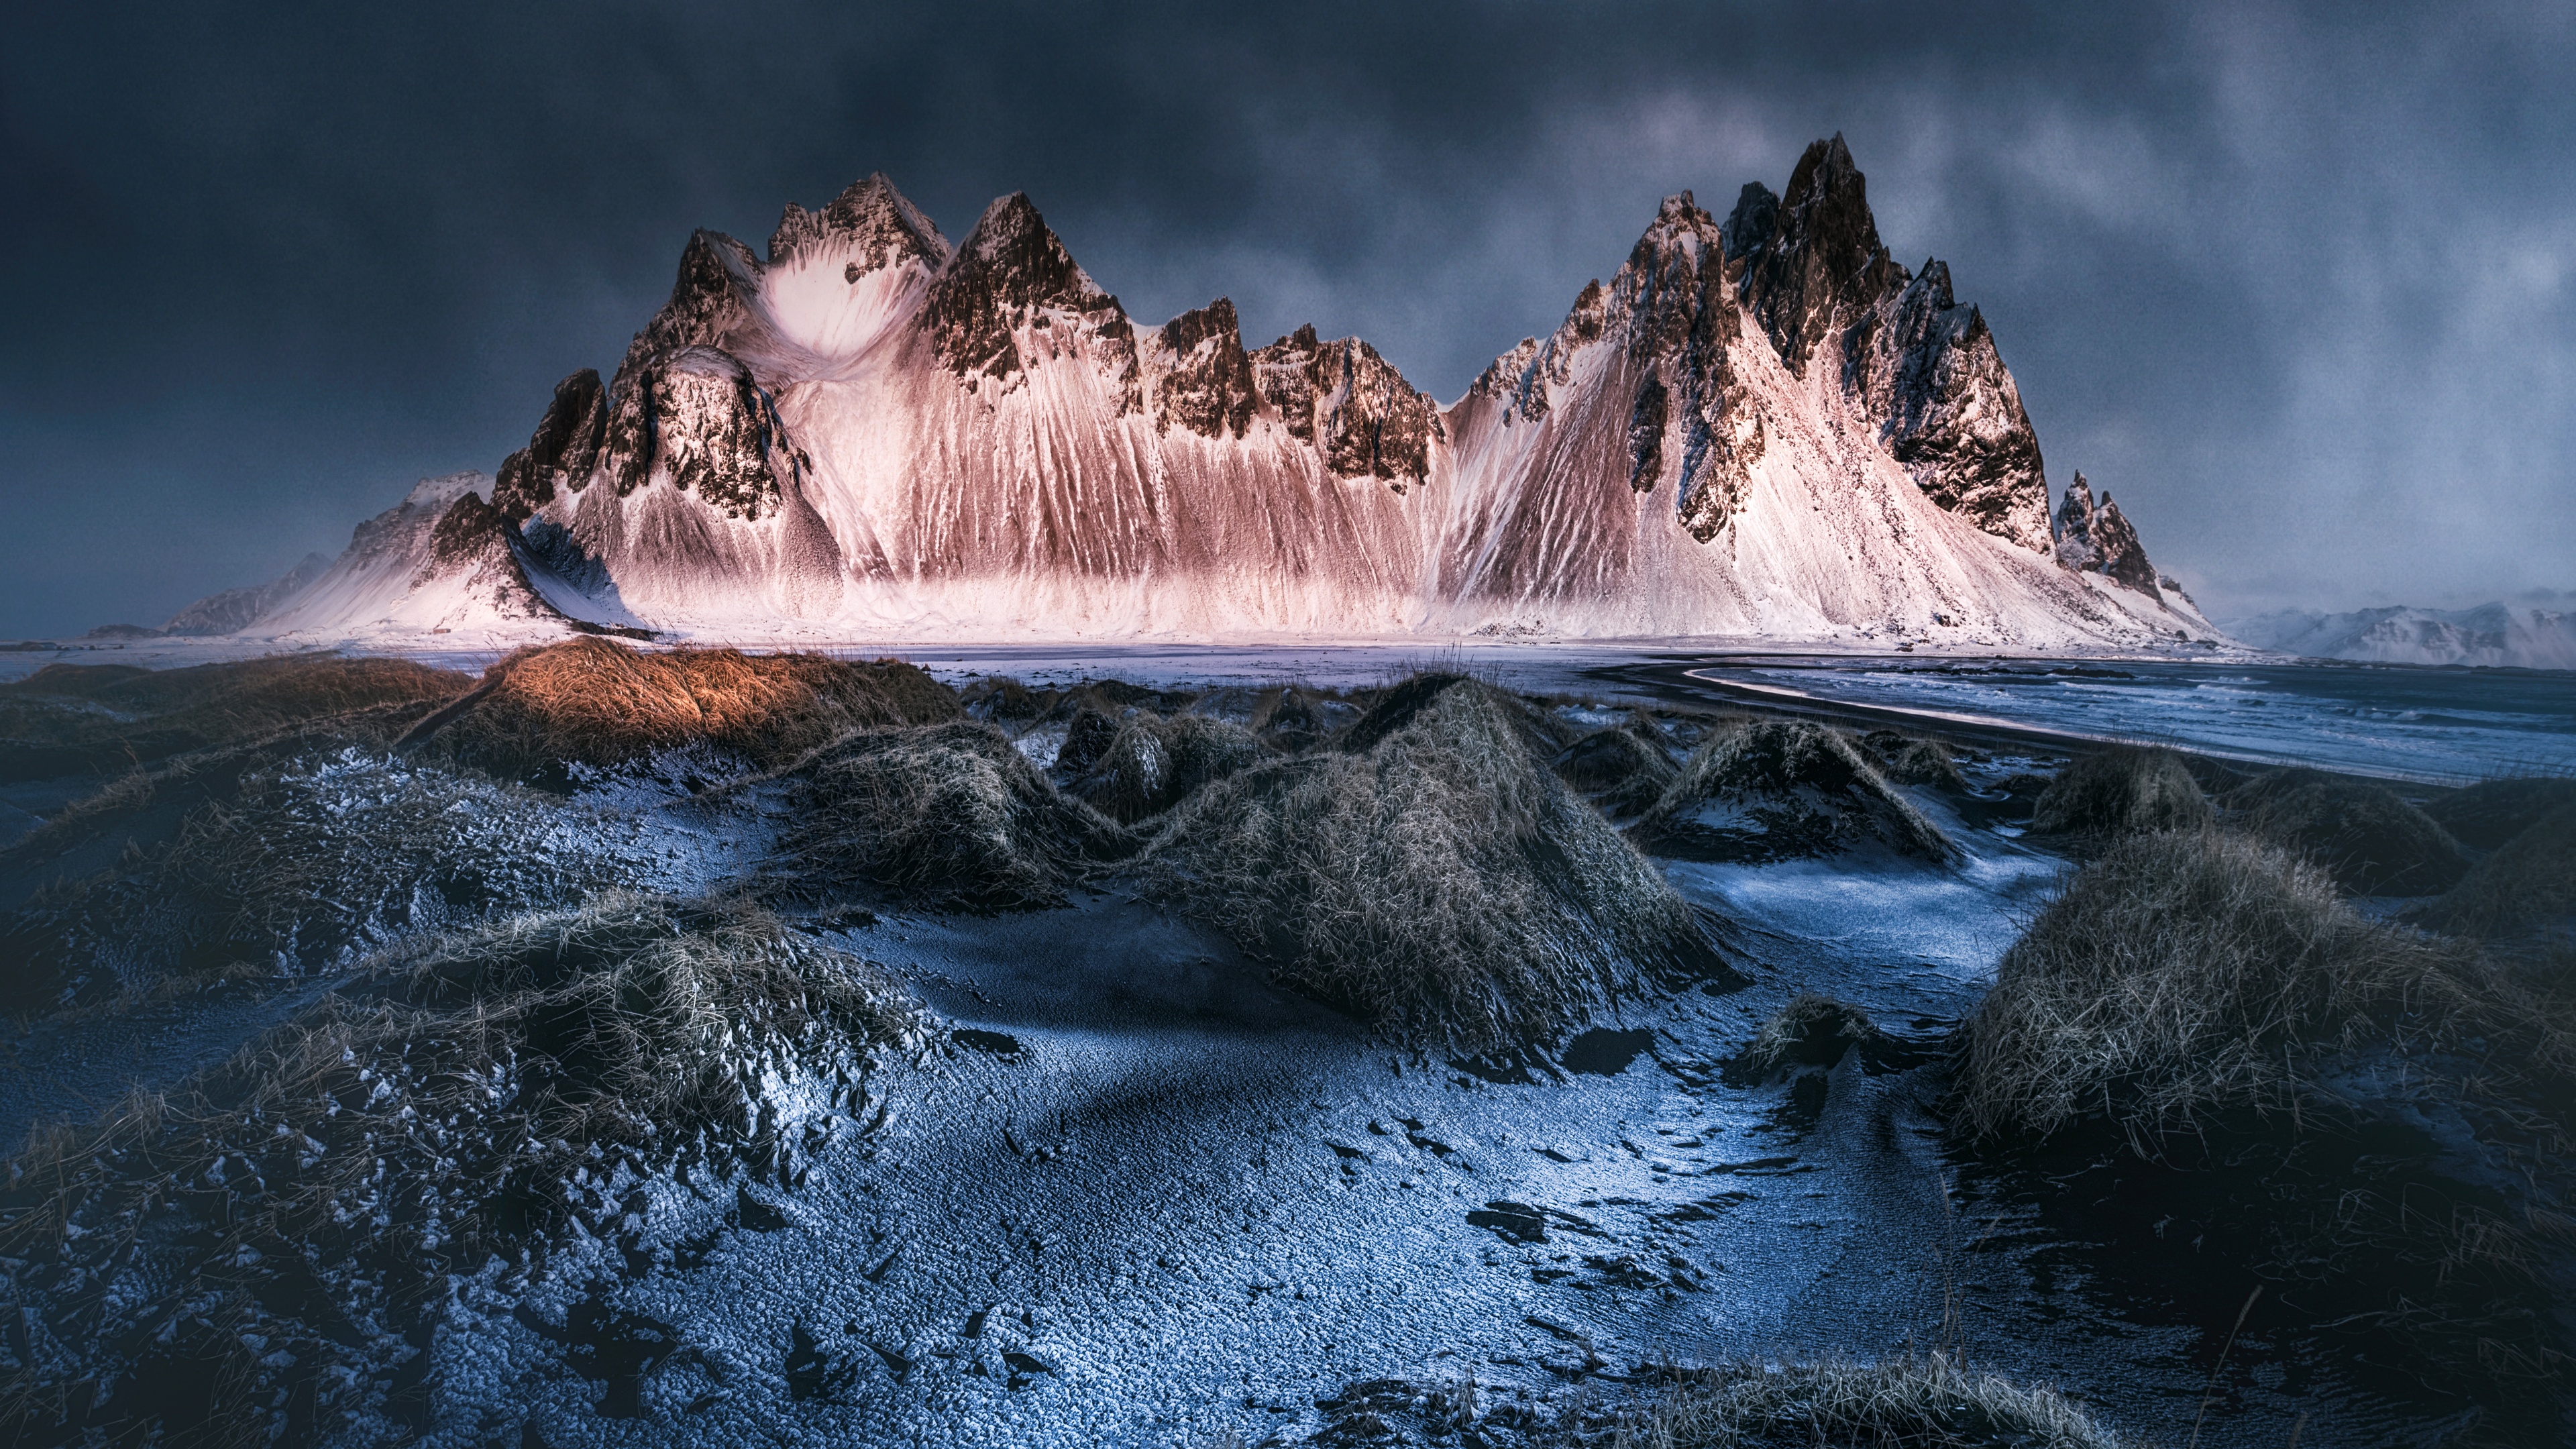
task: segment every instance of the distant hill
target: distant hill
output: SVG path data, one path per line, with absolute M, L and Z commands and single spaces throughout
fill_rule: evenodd
M 2397 663 L 2508 666 L 2545 669 L 2576 669 L 2576 613 L 2492 603 L 2456 612 L 2395 605 L 2333 614 L 2314 610 L 2283 610 L 2231 622 L 2226 627 L 2236 638 L 2255 647 L 2324 658 Z

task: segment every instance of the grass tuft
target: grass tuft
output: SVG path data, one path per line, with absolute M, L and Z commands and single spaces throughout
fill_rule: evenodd
M 1970 787 L 1947 746 L 1937 741 L 1907 736 L 1881 729 L 1864 737 L 1864 743 L 1877 753 L 1887 778 L 1902 783 L 1966 794 Z
M 2475 850 L 2498 850 L 2547 815 L 2576 806 L 2576 778 L 2519 777 L 2486 781 L 2446 793 L 2423 807 L 2426 814 L 2461 844 Z
M 2565 937 L 2576 915 L 2576 804 L 2569 804 L 2533 822 L 2466 872 L 2460 882 L 2425 911 L 2426 921 L 2447 930 L 2499 940 L 2533 933 Z
M 2228 793 L 2227 804 L 2246 814 L 2246 827 L 2260 837 L 2313 859 L 2347 890 L 2364 895 L 2434 895 L 2450 889 L 2466 873 L 2468 862 L 2458 843 L 2438 824 L 2386 786 L 2302 769 L 2286 769 L 2266 773 Z
M 1666 1371 L 1661 1388 L 1618 1415 L 1606 1441 L 1620 1449 L 1753 1449 L 1757 1446 L 1869 1445 L 1908 1449 L 1977 1449 L 2001 1443 L 2037 1449 L 2115 1449 L 2123 1442 L 2051 1387 L 2026 1387 L 1996 1374 L 1973 1373 L 1947 1356 L 1937 1353 L 1870 1364 L 1829 1361 L 1781 1364 L 1740 1363 Z
M 1950 859 L 1956 849 L 1943 831 L 1891 785 L 1851 738 L 1839 731 L 1803 721 L 1739 719 L 1720 723 L 1687 760 L 1638 828 L 1658 852 L 1763 859 L 1832 853 L 1871 838 L 1902 853 L 1938 861 Z
M 1131 853 L 1135 843 L 1122 827 L 1082 802 L 1063 795 L 994 725 L 960 722 L 914 729 L 860 731 L 818 751 L 791 770 L 793 822 L 781 840 L 781 856 L 802 872 L 805 885 L 824 887 L 860 885 L 890 890 L 923 904 L 985 910 L 1034 908 L 1064 903 L 1067 889 L 1088 866 Z
M 2519 1005 L 2470 950 L 2361 918 L 2321 871 L 2271 846 L 2211 831 L 2176 831 L 2132 838 L 2077 872 L 2004 956 L 1991 991 L 1966 1027 L 1959 1097 L 1967 1125 L 1978 1135 L 2044 1137 L 2100 1111 L 2146 1153 L 2166 1133 L 2188 1132 L 2225 1109 L 2281 1110 L 2336 1053 L 2382 1041 L 2440 1045 L 2509 1022 Z
M 1265 753 L 1251 729 L 1197 713 L 1166 716 L 1140 709 L 1123 722 L 1073 787 L 1073 794 L 1116 820 L 1132 824 L 1163 811 L 1204 786 L 1260 762 Z M 1091 712 L 1083 720 L 1098 720 L 1105 717 Z
M 269 658 L 160 670 L 127 666 L 49 665 L 24 679 L 0 685 L 0 782 L 143 768 L 173 756 L 252 742 L 334 717 L 436 704 L 462 695 L 472 683 L 466 675 L 405 660 L 306 655 Z
M 1140 864 L 1148 889 L 1211 921 L 1271 964 L 1275 979 L 1341 1008 L 1399 1039 L 1472 1053 L 1554 1037 L 1664 971 L 1714 966 L 1692 912 L 1653 866 L 1546 770 L 1558 742 L 1534 712 L 1501 691 L 1453 675 L 1403 681 L 1325 752 L 1263 764 L 1206 787 L 1169 817 Z
M 1639 718 L 1583 736 L 1557 755 L 1553 763 L 1554 772 L 1570 786 L 1592 798 L 1595 804 L 1613 818 L 1637 816 L 1651 809 L 1680 775 L 1652 721 Z
M 621 851 L 616 821 L 525 789 L 351 751 L 331 756 L 243 767 L 228 794 L 186 807 L 165 839 L 129 842 L 106 869 L 46 886 L 0 920 L 0 952 L 20 965 L 0 981 L 0 1008 L 21 1014 L 168 993 L 195 983 L 245 975 L 276 977 L 322 967 L 409 930 L 434 929 L 493 912 L 567 904 L 597 890 L 638 883 L 640 868 Z M 115 809 L 128 814 L 150 801 L 154 781 L 141 777 Z M 160 791 L 202 783 L 163 772 Z M 20 846 L 29 861 L 49 842 L 33 838 Z
M 645 1177 L 672 1167 L 784 1177 L 814 1123 L 781 1122 L 771 1083 L 803 1077 L 852 1107 L 872 1048 L 923 1049 L 931 1036 L 906 994 L 874 967 L 803 938 L 756 909 L 610 894 L 581 909 L 514 919 L 378 958 L 363 982 L 307 1010 L 168 1097 L 140 1094 L 96 1124 L 54 1130 L 12 1161 L 0 1204 L 0 1278 L 25 1319 L 24 1352 L 0 1371 L 0 1427 L 23 1441 L 328 1439 L 382 1413 L 383 1373 L 439 1313 L 447 1274 L 480 1270 L 493 1255 L 526 1268 L 564 1237 L 613 1235 Z
M 2198 829 L 2211 825 L 2215 814 L 2183 757 L 2171 750 L 2149 747 L 2115 746 L 2072 763 L 2039 795 L 2031 828 L 2035 834 L 2091 837 L 2102 840 L 2161 831 Z
M 640 650 L 608 639 L 586 636 L 556 644 L 523 648 L 495 663 L 471 693 L 415 730 L 407 743 L 507 778 L 554 785 L 565 782 L 569 765 L 610 767 L 645 758 L 657 751 L 700 741 L 766 769 L 784 765 L 851 729 L 935 723 L 962 717 L 956 696 L 914 666 L 891 660 L 863 664 L 798 653 L 747 655 L 733 649 Z
M 1833 1068 L 1852 1048 L 1874 1046 L 1887 1039 L 1860 1009 L 1819 993 L 1803 990 L 1766 1021 L 1732 1063 L 1732 1074 L 1740 1080 L 1755 1081 L 1800 1067 Z

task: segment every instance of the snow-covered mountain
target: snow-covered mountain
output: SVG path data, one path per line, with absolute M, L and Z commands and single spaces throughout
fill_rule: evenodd
M 264 616 L 273 613 L 329 569 L 333 561 L 318 553 L 309 553 L 285 574 L 266 583 L 223 590 L 193 603 L 175 614 L 162 628 L 162 634 L 177 636 L 213 636 L 229 634 Z
M 2576 669 L 2576 613 L 2492 603 L 2470 609 L 2451 611 L 2395 606 L 2336 613 L 2295 609 L 2278 611 L 2231 623 L 2230 633 L 2256 647 L 2315 657 L 2390 663 L 2504 666 L 2561 670 Z
M 539 596 L 519 552 L 519 532 L 484 500 L 494 483 L 484 473 L 467 472 L 420 481 L 397 506 L 358 526 L 349 547 L 322 574 L 248 628 L 251 632 L 345 635 L 390 632 L 450 632 L 460 627 L 488 631 L 498 626 L 561 628 L 565 617 Z
M 251 626 L 257 633 L 559 627 L 564 619 L 705 638 L 1473 633 L 1912 639 L 2035 647 L 2132 646 L 2217 633 L 2149 564 L 2117 510 L 2082 497 L 2084 553 L 2052 527 L 2039 444 L 1983 317 L 1955 301 L 1944 263 L 1909 272 L 1883 246 L 1840 137 L 1809 147 L 1781 196 L 1748 184 L 1723 223 L 1685 194 L 1667 199 L 1621 267 L 1582 289 L 1559 327 L 1498 357 L 1462 398 L 1443 407 L 1359 338 L 1321 339 L 1312 328 L 1248 349 L 1227 299 L 1142 327 L 1074 261 L 1025 195 L 997 200 L 956 245 L 879 175 L 855 184 L 818 214 L 790 205 L 764 256 L 715 232 L 690 238 L 673 292 L 606 383 L 587 369 L 563 380 L 526 448 L 504 460 L 493 483 L 437 479 L 367 526 L 330 572 Z

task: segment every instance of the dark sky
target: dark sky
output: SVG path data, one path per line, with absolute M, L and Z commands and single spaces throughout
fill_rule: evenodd
M 1746 179 L 1780 187 L 1804 143 L 1840 129 L 1867 175 L 1882 233 L 1908 266 L 1938 254 L 1993 323 L 2059 486 L 2078 468 L 2122 500 L 2156 559 L 2220 614 L 2283 603 L 2472 603 L 2576 587 L 2576 5 L 2031 5 L 1233 6 L 678 4 L 637 8 L 53 5 L 12 14 L 0 81 L 0 637 L 159 620 L 206 591 L 275 575 L 431 473 L 492 468 L 530 432 L 557 377 L 613 361 L 663 296 L 693 226 L 764 242 L 785 200 L 818 206 L 854 177 L 882 168 L 956 238 L 994 195 L 1026 189 L 1089 271 L 1147 322 L 1228 293 L 1256 344 L 1305 322 L 1370 338 L 1428 392 L 1452 399 L 1495 352 L 1554 325 L 1584 281 L 1613 271 L 1665 193 L 1689 188 L 1721 214 Z

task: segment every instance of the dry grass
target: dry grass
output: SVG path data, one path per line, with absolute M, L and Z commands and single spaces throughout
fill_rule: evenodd
M 2576 806 L 2576 779 L 2526 777 L 2490 780 L 2444 794 L 2424 806 L 2425 813 L 2462 845 L 2478 850 L 2497 850 L 2547 815 Z
M 101 1123 L 49 1133 L 12 1162 L 0 1205 L 0 1271 L 27 1350 L 0 1375 L 0 1428 L 26 1439 L 142 1441 L 158 1434 L 265 1443 L 302 1413 L 301 1438 L 369 1414 L 384 1387 L 370 1378 L 437 1307 L 444 1274 L 479 1269 L 492 1254 L 526 1266 L 569 1229 L 609 1234 L 637 1177 L 671 1166 L 784 1175 L 800 1143 L 772 1112 L 763 1077 L 775 1073 L 826 1079 L 853 1108 L 871 1047 L 921 1048 L 927 1029 L 899 988 L 868 964 L 815 945 L 755 910 L 610 895 L 579 911 L 521 918 L 378 960 L 366 986 L 322 1003 L 169 1097 L 139 1094 Z
M 1327 693 L 1303 686 L 1287 685 L 1268 690 L 1255 704 L 1246 723 L 1263 741 L 1279 749 L 1292 752 L 1312 747 L 1330 735 L 1333 715 L 1337 710 L 1346 712 L 1353 707 Z
M 2363 895 L 2432 895 L 2450 889 L 2466 873 L 2468 862 L 2458 843 L 2441 826 L 2383 785 L 2338 777 L 2307 769 L 2285 769 L 2261 775 L 2227 795 L 2230 807 L 2246 813 L 2246 827 L 2260 837 L 2313 859 L 2346 889 Z
M 1163 811 L 1204 786 L 1260 762 L 1265 753 L 1249 728 L 1193 713 L 1167 717 L 1139 709 L 1122 724 L 1073 786 L 1073 794 L 1118 821 L 1132 824 Z M 1081 717 L 1085 722 L 1105 718 L 1094 712 Z M 1073 749 L 1073 736 L 1068 733 L 1067 754 Z
M 1826 853 L 1872 838 L 1904 854 L 1945 861 L 1956 851 L 1946 834 L 1890 784 L 1851 738 L 1837 730 L 1801 721 L 1738 719 L 1721 722 L 1687 759 L 1639 828 L 1659 848 L 1688 848 L 1694 835 L 1711 834 L 1735 838 L 1755 852 L 1778 856 Z M 1694 819 L 1712 801 L 1740 820 L 1718 828 Z
M 2113 1172 L 2112 1160 L 2145 1159 L 2140 1174 L 2083 1188 L 2106 1218 L 2185 1223 L 2218 1262 L 2296 1285 L 2314 1312 L 2354 1331 L 2388 1332 L 2473 1394 L 2566 1372 L 2564 1334 L 2547 1317 L 2549 1269 L 2576 1236 L 2565 1210 L 2576 1046 L 2561 1018 L 2469 946 L 2369 920 L 2355 912 L 2320 868 L 2257 840 L 2200 830 L 2130 838 L 2078 873 L 2003 958 L 1993 990 L 1963 1031 L 1956 1119 L 1965 1130 L 2023 1153 L 2051 1136 L 2070 1175 Z M 2461 1142 L 2437 1142 L 2416 1124 L 2430 1119 L 2467 1127 L 2470 1159 L 2508 1165 L 2502 1177 L 2449 1175 Z
M 190 982 L 295 975 L 416 928 L 437 928 L 498 910 L 534 910 L 636 882 L 636 864 L 616 848 L 616 822 L 519 787 L 349 752 L 242 772 L 229 797 L 196 804 L 163 842 L 129 847 L 109 869 L 47 887 L 0 920 L 0 950 L 22 964 L 0 987 L 0 1008 L 22 1013 L 181 990 Z
M 732 649 L 643 651 L 602 638 L 582 637 L 557 644 L 519 649 L 491 667 L 470 695 L 417 729 L 409 743 L 508 778 L 555 783 L 572 764 L 607 768 L 663 750 L 701 741 L 767 769 L 782 765 L 854 728 L 928 724 L 962 717 L 955 695 L 912 665 L 890 660 L 860 665 L 811 654 L 747 655 Z
M 251 743 L 339 717 L 352 735 L 367 736 L 389 725 L 396 734 L 429 707 L 462 694 L 472 681 L 462 674 L 396 659 L 293 656 L 163 670 L 118 666 L 49 665 L 28 678 L 0 686 L 0 781 L 132 771 L 175 756 Z
M 986 675 L 975 679 L 956 691 L 960 706 L 969 717 L 991 721 L 1033 721 L 1044 716 L 1052 702 L 1052 691 L 1033 691 L 1021 681 L 1010 676 Z
M 1133 850 L 1133 841 L 1118 824 L 1057 790 L 998 729 L 988 724 L 963 722 L 916 729 L 860 731 L 818 751 L 792 769 L 794 819 L 780 846 L 809 889 L 864 885 L 890 890 L 925 904 L 980 909 L 1016 909 L 1061 904 L 1068 886 L 1092 864 L 1118 858 Z
M 1147 888 L 1208 919 L 1273 965 L 1274 979 L 1335 1005 L 1398 1038 L 1473 1053 L 1553 1037 L 1665 970 L 1709 962 L 1692 912 L 1652 866 L 1546 770 L 1559 742 L 1526 705 L 1481 683 L 1445 676 L 1416 678 L 1391 690 L 1327 752 L 1264 764 L 1203 789 L 1168 820 L 1141 863 Z
M 1964 1121 L 1977 1135 L 2044 1137 L 2098 1111 L 2144 1151 L 2167 1133 L 2189 1132 L 2225 1109 L 2288 1110 L 2304 1082 L 2335 1054 L 2374 1044 L 2437 1045 L 2514 1026 L 2524 1007 L 2472 952 L 2357 916 L 2320 871 L 2272 847 L 2215 832 L 2189 830 L 2132 838 L 2077 873 L 2003 957 L 1993 989 L 1967 1025 L 1959 1088 Z M 2564 1071 L 2565 1042 L 2538 1046 L 2539 1069 Z
M 189 983 L 249 975 L 279 976 L 319 967 L 406 930 L 438 927 L 486 913 L 569 903 L 597 890 L 636 883 L 638 868 L 616 849 L 616 822 L 520 788 L 349 752 L 241 770 L 223 795 L 187 807 L 166 839 L 128 845 L 108 869 L 45 888 L 0 920 L 0 951 L 20 966 L 0 982 L 0 1009 L 22 1013 L 166 994 Z M 145 777 L 117 791 L 127 812 L 175 784 L 166 774 L 157 786 Z M 29 860 L 46 845 L 67 843 L 57 838 L 21 842 Z
M 2116 746 L 2072 763 L 2039 795 L 2031 828 L 2036 834 L 2090 837 L 2100 841 L 2162 831 L 2199 829 L 2210 825 L 2216 816 L 2183 757 L 2170 749 Z
M 1552 767 L 1567 784 L 1589 796 L 1604 813 L 1616 818 L 1640 815 L 1654 807 L 1680 774 L 1652 721 L 1639 717 L 1581 737 L 1557 756 Z
M 1902 783 L 1964 793 L 1970 787 L 1948 748 L 1938 741 L 1901 735 L 1893 731 L 1880 730 L 1865 735 L 1863 742 L 1877 754 L 1887 778 Z
M 2576 804 L 2569 804 L 2525 827 L 2489 856 L 2469 869 L 2458 884 L 2426 910 L 2427 919 L 2441 928 L 2472 935 L 2500 939 L 2531 933 L 2564 935 L 2576 910 Z
M 2040 1449 L 2115 1449 L 2123 1442 L 2050 1387 L 2026 1387 L 1994 1374 L 1975 1373 L 1937 1353 L 1870 1364 L 1828 1361 L 1774 1365 L 1742 1363 L 1668 1371 L 1659 1390 L 1617 1416 L 1606 1439 L 1586 1435 L 1586 1441 L 1627 1449 L 1754 1449 L 1758 1446 L 1864 1445 L 1898 1449 L 1977 1449 L 2005 1443 Z
M 1120 727 L 1118 715 L 1086 706 L 1074 713 L 1068 725 L 1066 737 L 1059 747 L 1054 766 L 1058 770 L 1075 777 L 1085 774 L 1106 757 L 1110 747 L 1117 739 Z
M 1764 1023 L 1731 1064 L 1731 1075 L 1740 1080 L 1757 1080 L 1800 1067 L 1831 1068 L 1850 1050 L 1883 1042 L 1884 1035 L 1861 1010 L 1817 992 L 1800 992 Z

